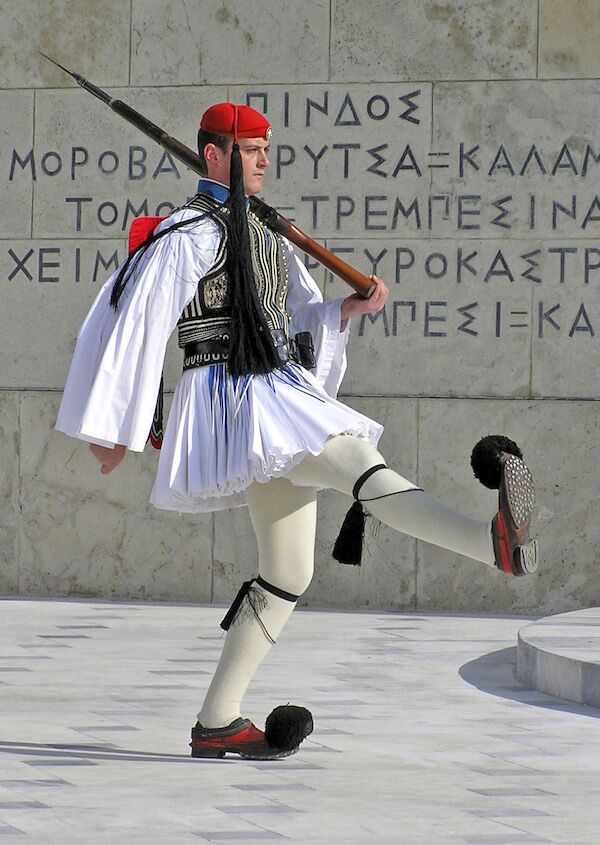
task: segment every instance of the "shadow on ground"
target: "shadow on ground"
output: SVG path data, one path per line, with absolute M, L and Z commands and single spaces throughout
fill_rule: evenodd
M 458 673 L 464 681 L 486 693 L 532 706 L 584 715 L 593 718 L 600 718 L 600 709 L 548 695 L 533 689 L 528 689 L 522 686 L 516 677 L 517 651 L 516 646 L 502 649 L 486 654 L 461 666 Z
M 42 760 L 48 765 L 52 765 L 53 760 L 57 766 L 62 762 L 71 761 L 71 765 L 76 765 L 79 760 L 81 765 L 95 765 L 94 761 L 151 762 L 188 763 L 195 764 L 199 762 L 203 763 L 207 761 L 220 763 L 225 762 L 223 759 L 213 760 L 209 758 L 193 758 L 189 755 L 151 753 L 123 749 L 110 743 L 102 744 L 86 744 L 78 745 L 55 743 L 37 743 L 0 740 L 0 753 L 17 754 L 20 758 L 32 757 L 41 763 Z

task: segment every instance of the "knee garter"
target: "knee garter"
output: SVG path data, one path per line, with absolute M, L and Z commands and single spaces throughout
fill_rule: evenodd
M 351 565 L 361 565 L 363 548 L 366 513 L 362 503 L 374 501 L 403 493 L 418 490 L 422 492 L 422 488 L 413 488 L 409 490 L 387 493 L 367 499 L 359 499 L 359 493 L 363 486 L 369 478 L 377 472 L 389 468 L 383 463 L 371 467 L 361 474 L 353 486 L 352 495 L 355 501 L 347 513 L 333 548 L 332 557 L 340 563 Z
M 227 613 L 220 624 L 221 629 L 228 631 L 231 626 L 242 619 L 244 601 L 246 598 L 246 605 L 260 624 L 266 637 L 273 645 L 275 641 L 270 635 L 260 617 L 260 613 L 266 606 L 266 599 L 260 591 L 253 587 L 255 583 L 265 591 L 295 605 L 299 597 L 267 582 L 260 575 L 255 578 L 244 582 L 234 599 Z

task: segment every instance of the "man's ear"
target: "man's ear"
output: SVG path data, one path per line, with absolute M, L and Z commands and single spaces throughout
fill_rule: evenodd
M 203 152 L 205 160 L 207 164 L 212 163 L 216 163 L 218 159 L 218 155 L 219 151 L 215 144 L 209 143 L 205 145 Z

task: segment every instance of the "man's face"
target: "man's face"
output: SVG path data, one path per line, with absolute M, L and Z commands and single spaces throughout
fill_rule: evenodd
M 247 197 L 262 192 L 264 175 L 269 164 L 268 153 L 270 143 L 263 138 L 239 138 L 239 144 L 242 161 L 244 178 L 244 191 Z M 205 157 L 209 178 L 227 185 L 230 181 L 230 158 L 233 141 L 231 141 L 224 152 L 210 143 L 205 148 Z

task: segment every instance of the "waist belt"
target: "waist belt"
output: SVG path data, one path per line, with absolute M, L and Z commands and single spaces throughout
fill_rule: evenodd
M 291 360 L 295 361 L 309 370 L 316 365 L 311 335 L 308 331 L 297 334 L 295 340 L 290 340 L 283 330 L 271 330 L 270 332 L 281 366 Z M 224 335 L 220 338 L 190 343 L 184 346 L 184 354 L 183 371 L 216 364 L 226 363 L 229 356 L 229 335 Z
M 183 371 L 209 365 L 214 364 L 224 363 L 228 360 L 229 354 L 229 340 L 226 335 L 225 337 L 218 339 L 190 343 L 185 345 L 184 350 Z

